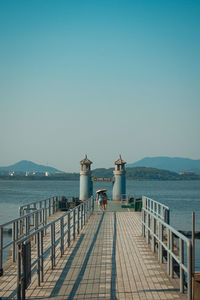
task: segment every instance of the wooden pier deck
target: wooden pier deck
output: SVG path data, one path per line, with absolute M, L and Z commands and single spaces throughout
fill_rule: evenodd
M 56 265 L 52 271 L 49 262 L 49 268 L 45 267 L 44 281 L 38 288 L 36 274 L 33 275 L 31 284 L 26 292 L 26 299 L 111 299 L 115 300 L 120 299 L 187 299 L 186 295 L 180 294 L 179 290 L 178 281 L 169 277 L 164 270 L 164 266 L 159 264 L 156 258 L 141 235 L 141 216 L 139 212 L 127 211 L 118 211 L 113 203 L 107 212 L 95 212 L 90 218 L 88 222 L 70 247 L 66 249 L 65 254 L 61 257 L 57 252 Z M 7 276 L 0 277 L 0 299 L 16 299 L 16 293 L 10 290 L 10 295 L 8 292 L 8 284 L 10 281 L 10 286 L 16 287 L 16 279 L 10 273 L 10 278 Z

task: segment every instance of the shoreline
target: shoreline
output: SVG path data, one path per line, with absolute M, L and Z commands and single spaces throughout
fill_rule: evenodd
M 15 178 L 5 176 L 7 177 L 0 177 L 0 181 L 80 181 L 80 179 L 62 178 L 52 177 L 54 176 L 48 177 L 39 177 L 32 178 L 34 177 L 28 178 L 24 176 L 20 177 L 15 177 Z M 170 179 L 164 178 L 126 178 L 127 181 L 182 181 L 200 181 L 200 175 L 199 178 L 168 178 Z

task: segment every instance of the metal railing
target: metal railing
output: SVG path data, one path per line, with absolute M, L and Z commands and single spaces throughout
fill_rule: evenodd
M 150 198 L 143 197 L 142 220 L 142 233 L 146 240 L 148 244 L 151 244 L 151 248 L 153 252 L 157 252 L 159 263 L 167 263 L 167 273 L 173 278 L 176 273 L 179 278 L 180 293 L 184 293 L 185 285 L 187 288 L 188 300 L 192 300 L 192 248 L 191 241 L 182 234 L 176 230 L 167 223 L 165 219 L 165 215 L 164 210 L 168 211 L 168 208 L 161 204 L 151 199 L 150 200 L 152 201 L 146 200 Z M 161 213 L 154 207 L 161 205 Z M 144 205 L 148 202 L 148 207 Z
M 12 261 L 15 262 L 16 260 L 16 245 L 19 240 L 25 236 L 28 235 L 34 231 L 35 231 L 40 227 L 45 225 L 47 221 L 47 209 L 43 208 L 42 208 L 38 210 L 33 210 L 32 212 L 0 225 L 0 276 L 4 275 L 3 274 L 3 259 L 6 251 L 7 251 L 7 253 L 11 246 L 12 254 Z M 10 241 L 5 242 L 4 235 L 4 234 L 9 227 L 11 232 L 12 232 L 12 236 Z
M 141 206 L 147 210 L 152 213 L 159 218 L 160 218 L 166 222 L 168 225 L 170 222 L 170 212 L 169 207 L 163 204 L 145 196 L 142 196 L 142 201 L 143 205 Z
M 22 216 L 34 210 L 39 210 L 43 208 L 44 208 L 47 210 L 48 216 L 49 216 L 55 213 L 57 209 L 57 203 L 60 197 L 55 196 L 47 199 L 42 200 L 33 202 L 23 205 L 19 207 L 19 215 Z
M 17 300 L 25 299 L 25 292 L 31 281 L 32 274 L 36 271 L 37 273 L 37 277 L 38 285 L 44 281 L 44 270 L 45 266 L 43 262 L 47 261 L 50 253 L 50 263 L 52 270 L 56 264 L 56 257 L 63 255 L 66 248 L 70 246 L 71 240 L 75 239 L 77 235 L 85 224 L 92 213 L 94 209 L 94 199 L 92 197 L 65 213 L 60 217 L 53 221 L 45 225 L 34 232 L 30 233 L 29 235 L 17 242 L 17 290 Z M 44 239 L 44 234 L 45 230 L 48 238 Z

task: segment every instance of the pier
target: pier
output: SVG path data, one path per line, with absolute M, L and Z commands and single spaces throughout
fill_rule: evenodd
M 12 250 L 3 268 L 3 274 L 0 278 L 0 299 L 135 299 L 192 299 L 191 282 L 191 245 L 189 240 L 168 225 L 169 216 L 167 207 L 143 196 L 143 212 L 138 212 L 131 208 L 122 208 L 122 204 L 118 201 L 109 201 L 107 212 L 98 211 L 96 203 L 92 197 L 67 212 L 56 211 L 54 201 L 50 202 L 50 207 L 44 208 L 51 213 L 40 227 L 36 221 L 37 226 L 24 237 L 15 242 L 15 256 L 14 263 Z M 184 261 L 183 246 L 187 254 L 187 262 Z M 176 272 L 179 261 L 179 274 Z M 26 224 L 32 223 L 27 220 Z M 14 228 L 20 227 L 15 224 Z

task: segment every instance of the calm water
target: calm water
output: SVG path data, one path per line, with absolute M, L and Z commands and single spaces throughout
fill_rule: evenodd
M 191 230 L 191 221 L 192 211 L 195 211 L 196 215 L 196 230 L 200 230 L 200 181 L 127 181 L 127 194 L 133 194 L 137 197 L 144 195 L 167 205 L 170 209 L 170 222 L 176 229 L 187 230 Z M 18 216 L 18 209 L 20 205 L 35 201 L 42 200 L 56 195 L 77 196 L 79 195 L 79 181 L 0 181 L 0 224 Z M 102 187 L 107 188 L 109 198 L 112 194 L 112 183 L 108 182 L 94 182 L 94 191 Z M 198 253 L 197 262 L 198 269 L 200 269 L 200 250 L 199 241 L 198 239 L 196 252 Z

